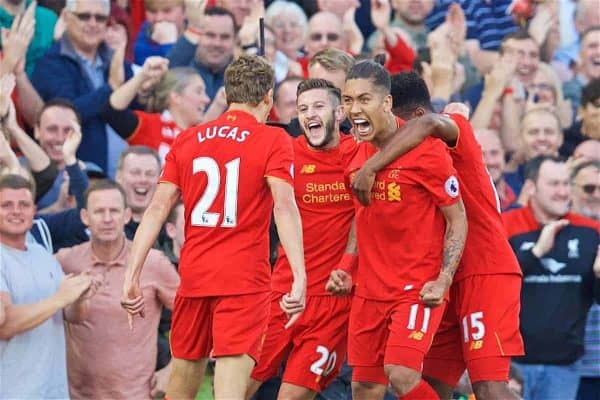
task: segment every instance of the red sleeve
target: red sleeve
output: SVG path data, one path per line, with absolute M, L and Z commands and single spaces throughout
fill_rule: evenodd
M 293 185 L 293 164 L 294 156 L 292 139 L 288 136 L 286 132 L 278 128 L 274 130 L 273 134 L 275 138 L 269 155 L 264 175 L 281 179 Z
M 390 56 L 385 65 L 385 68 L 392 74 L 404 71 L 411 70 L 416 56 L 412 48 L 408 46 L 401 37 L 397 34 L 397 44 L 392 48 L 385 39 L 385 47 Z
M 459 184 L 456 171 L 453 166 L 451 158 L 446 149 L 445 144 L 441 141 L 434 139 L 428 139 L 422 153 L 418 159 L 420 169 L 421 183 L 433 196 L 438 206 L 447 206 L 456 203 L 460 198 L 460 193 Z
M 179 142 L 176 141 L 171 147 L 165 158 L 165 162 L 161 176 L 159 182 L 168 182 L 173 184 L 181 188 L 178 168 L 176 160 L 176 150 L 178 146 L 175 145 Z
M 138 124 L 136 128 L 129 138 L 127 138 L 127 142 L 132 145 L 145 145 L 149 147 L 154 148 L 152 141 L 148 138 L 150 130 L 150 125 L 153 121 L 150 121 L 151 114 L 146 113 L 135 109 L 134 113 L 138 119 Z

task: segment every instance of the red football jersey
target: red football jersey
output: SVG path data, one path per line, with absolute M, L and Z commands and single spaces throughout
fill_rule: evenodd
M 157 151 L 160 158 L 163 163 L 168 152 L 176 137 L 181 133 L 181 129 L 175 122 L 168 111 L 160 113 L 148 113 L 141 111 L 134 111 L 139 121 L 138 125 L 132 135 L 127 138 L 127 143 L 135 145 L 147 146 Z
M 340 144 L 337 148 L 328 150 L 318 150 L 310 148 L 304 136 L 298 137 L 294 142 L 294 187 L 296 200 L 302 220 L 304 252 L 307 280 L 307 296 L 328 295 L 330 294 L 324 289 L 330 273 L 337 265 L 345 251 L 349 232 L 354 215 L 354 206 L 350 191 L 345 181 L 344 174 L 346 165 L 343 160 L 348 160 L 353 157 L 358 147 L 354 139 L 349 136 L 342 135 Z M 289 292 L 293 279 L 289 263 L 282 246 L 280 246 L 278 259 L 273 272 L 272 285 L 273 290 L 283 293 Z
M 459 183 L 445 144 L 436 139 L 427 138 L 423 143 L 399 158 L 377 173 L 369 207 L 363 207 L 356 201 L 356 223 L 359 261 L 356 277 L 356 294 L 364 298 L 378 300 L 395 300 L 405 291 L 418 289 L 427 282 L 436 278 L 441 270 L 445 225 L 445 220 L 438 207 L 452 205 L 460 199 Z M 363 163 L 378 150 L 369 143 L 360 143 L 357 155 L 350 163 L 348 180 L 352 180 L 353 171 L 358 170 Z
M 468 219 L 468 233 L 462 258 L 454 280 L 457 281 L 472 275 L 511 273 L 521 274 L 521 269 L 509 243 L 506 238 L 506 233 L 500 213 L 500 203 L 492 180 L 486 168 L 480 145 L 477 141 L 470 123 L 462 116 L 458 114 L 448 115 L 455 121 L 459 128 L 459 138 L 454 148 L 450 151 L 454 166 L 457 171 L 464 203 Z
M 273 202 L 265 177 L 275 177 L 292 184 L 293 154 L 292 140 L 282 129 L 261 124 L 250 114 L 239 111 L 225 113 L 215 120 L 186 130 L 179 135 L 167 156 L 161 180 L 177 185 L 181 189 L 185 212 L 185 243 L 182 250 L 179 267 L 182 282 L 178 292 L 183 297 L 216 296 L 256 293 L 270 290 L 269 240 L 268 231 Z

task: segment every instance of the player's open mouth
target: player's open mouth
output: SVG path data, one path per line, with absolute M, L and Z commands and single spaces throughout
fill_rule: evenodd
M 321 136 L 323 124 L 319 121 L 311 121 L 306 124 L 306 125 L 309 135 L 312 138 L 317 138 Z
M 356 128 L 356 132 L 361 136 L 367 135 L 370 131 L 371 125 L 369 121 L 365 119 L 359 119 L 353 119 L 353 123 Z
M 139 196 L 146 196 L 148 194 L 149 190 L 148 188 L 134 188 L 134 193 Z

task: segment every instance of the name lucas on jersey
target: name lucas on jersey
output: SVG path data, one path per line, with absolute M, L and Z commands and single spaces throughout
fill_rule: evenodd
M 247 130 L 242 130 L 238 127 L 222 126 L 206 127 L 204 132 L 198 131 L 197 135 L 199 144 L 209 139 L 213 139 L 217 137 L 222 138 L 230 139 L 239 142 L 244 142 L 251 132 Z

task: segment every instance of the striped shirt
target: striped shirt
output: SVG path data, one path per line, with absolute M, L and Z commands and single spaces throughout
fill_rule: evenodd
M 459 3 L 464 11 L 467 22 L 467 39 L 479 39 L 481 49 L 488 50 L 497 50 L 500 46 L 502 39 L 508 34 L 519 29 L 511 15 L 507 13 L 507 9 L 512 0 L 436 0 L 434 8 L 426 20 L 426 25 L 432 30 L 444 22 L 448 8 L 454 2 Z

